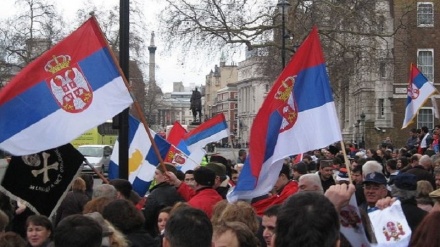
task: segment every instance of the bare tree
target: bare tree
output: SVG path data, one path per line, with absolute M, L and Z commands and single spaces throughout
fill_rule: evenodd
M 385 19 L 387 9 L 381 5 L 393 4 L 386 0 L 322 0 L 318 1 L 290 0 L 291 7 L 287 15 L 286 31 L 290 36 L 286 48 L 292 54 L 315 24 L 319 28 L 330 74 L 332 81 L 337 82 L 334 86 L 335 94 L 339 95 L 344 85 L 340 83 L 367 64 L 371 70 L 371 64 L 377 64 L 377 60 L 382 59 L 388 55 L 381 44 L 394 35 L 396 31 L 404 27 L 405 23 L 397 20 L 392 31 L 386 31 L 384 25 L 390 25 L 390 20 Z M 202 0 L 198 1 L 182 0 L 166 0 L 168 5 L 161 15 L 162 32 L 170 47 L 180 45 L 185 47 L 181 50 L 204 49 L 208 55 L 226 48 L 231 49 L 243 44 L 250 50 L 257 48 L 267 48 L 268 57 L 267 74 L 273 73 L 272 78 L 276 77 L 280 70 L 280 63 L 275 63 L 273 58 L 279 56 L 281 47 L 281 20 L 280 15 L 273 1 L 243 0 Z
M 61 18 L 56 12 L 54 6 L 49 4 L 42 0 L 18 0 L 16 4 L 20 12 L 13 16 L 1 22 L 0 35 L 0 39 L 1 49 L 3 50 L 1 59 L 9 63 L 13 63 L 21 67 L 25 66 L 41 54 L 50 48 L 52 44 L 61 38 L 61 29 L 63 26 L 63 22 Z

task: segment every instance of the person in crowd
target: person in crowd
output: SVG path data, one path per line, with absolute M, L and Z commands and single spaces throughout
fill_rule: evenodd
M 93 175 L 89 174 L 81 174 L 80 177 L 85 181 L 86 187 L 85 193 L 89 198 L 89 200 L 91 200 L 93 196 L 93 192 L 94 182 Z
M 363 183 L 364 187 L 363 188 L 364 194 L 366 201 L 359 205 L 359 209 L 363 210 L 365 213 L 369 211 L 369 209 L 374 208 L 378 200 L 386 197 L 388 193 L 386 186 L 387 185 L 387 181 L 385 177 L 382 173 L 378 172 L 373 172 L 366 174 Z
M 428 156 L 414 155 L 411 158 L 411 168 L 400 172 L 404 172 L 413 174 L 417 177 L 417 181 L 423 180 L 427 180 L 431 183 L 434 188 L 435 184 L 435 181 L 433 176 L 429 171 L 425 169 L 425 167 L 420 164 L 420 160 L 421 160 L 425 163 L 429 163 L 430 162 L 430 158 Z
M 185 175 L 184 182 L 189 186 L 193 188 L 194 188 L 195 185 L 194 180 L 194 170 L 187 170 L 185 173 Z
M 258 239 L 245 223 L 233 221 L 229 222 L 221 222 L 223 223 L 213 226 L 213 246 L 216 247 L 261 247 Z
M 417 202 L 415 198 L 416 194 L 417 184 L 417 179 L 415 175 L 408 173 L 401 173 L 395 177 L 394 183 L 391 192 L 393 197 L 397 197 L 401 202 L 402 209 L 406 219 L 412 231 L 414 231 L 425 216 L 428 213 L 417 206 Z
M 412 128 L 409 133 L 410 136 L 409 137 L 406 142 L 406 148 L 409 150 L 417 149 L 419 144 L 419 140 L 416 128 Z
M 429 194 L 433 191 L 433 187 L 432 186 L 429 182 L 425 180 L 422 180 L 417 182 L 416 198 L 417 204 L 418 207 L 428 212 L 430 212 L 431 211 L 434 204 L 433 200 L 429 197 Z
M 230 184 L 231 186 L 235 186 L 236 185 L 238 181 L 239 173 L 237 170 L 233 169 L 231 171 L 231 175 Z
M 179 194 L 174 186 L 171 185 L 167 182 L 168 178 L 165 174 L 166 171 L 172 172 L 176 177 L 177 170 L 173 165 L 168 163 L 164 163 L 164 165 L 158 165 L 156 168 L 154 178 L 156 182 L 156 185 L 150 189 L 150 193 L 146 202 L 143 212 L 145 219 L 145 228 L 151 236 L 155 236 L 159 234 L 157 230 L 157 221 L 160 209 L 167 206 L 173 206 L 176 202 L 183 201 L 183 198 Z
M 240 149 L 238 153 L 238 157 L 236 162 L 237 164 L 240 163 L 244 164 L 245 160 L 246 160 L 247 154 L 246 150 L 242 149 Z
M 340 237 L 340 229 L 338 209 L 347 204 L 349 199 L 354 191 L 354 186 L 350 185 L 350 191 L 347 190 L 347 185 L 343 184 L 330 187 L 327 191 L 329 198 L 319 193 L 298 193 L 288 198 L 278 211 L 275 232 L 272 239 L 272 247 L 299 246 L 314 246 L 331 247 L 338 246 Z M 347 194 L 344 197 L 341 193 Z M 334 199 L 333 204 L 330 198 Z M 338 188 L 336 191 L 334 188 Z
M 51 241 L 51 236 L 53 231 L 53 227 L 51 222 L 46 216 L 40 215 L 32 215 L 27 218 L 26 223 L 26 230 L 28 245 L 32 247 L 48 247 Z
M 210 162 L 205 166 L 205 167 L 213 171 L 214 171 L 215 175 L 216 175 L 214 184 L 213 189 L 214 189 L 221 195 L 223 199 L 226 199 L 226 195 L 230 187 L 228 183 L 228 178 L 226 172 L 226 167 L 222 163 Z
M 436 211 L 429 214 L 423 218 L 419 225 L 412 234 L 409 246 L 414 247 L 436 247 L 440 246 L 440 236 L 438 233 L 438 228 L 437 228 L 440 223 L 440 212 Z
M 213 216 L 211 220 L 213 226 L 223 223 L 221 222 L 230 222 L 234 221 L 237 222 L 241 222 L 247 225 L 251 231 L 255 234 L 257 233 L 259 226 L 259 222 L 256 214 L 254 210 L 250 204 L 246 202 L 242 201 L 238 201 L 233 203 L 219 203 L 215 206 L 220 205 L 217 207 L 215 207 L 215 210 L 219 210 L 221 212 L 214 212 L 215 218 Z
M 440 189 L 440 167 L 436 167 L 435 169 L 434 167 L 434 171 L 435 187 L 436 189 Z
M 0 247 L 27 247 L 27 244 L 25 240 L 18 234 L 14 232 L 5 232 L 0 234 Z
M 409 163 L 409 161 L 408 157 L 404 156 L 399 156 L 401 157 L 397 158 L 397 169 L 400 171 L 402 171 L 402 168 L 407 167 Z
M 298 183 L 298 188 L 299 186 L 298 192 L 316 192 L 322 194 L 324 194 L 324 192 L 321 181 L 319 175 L 315 174 L 306 174 L 302 176 L 301 176 Z
M 57 226 L 60 221 L 64 218 L 70 215 L 76 214 L 80 214 L 83 212 L 84 206 L 90 199 L 86 193 L 86 183 L 81 177 L 77 177 L 73 182 L 72 187 L 72 191 L 68 192 L 66 196 L 57 210 L 54 225 Z
M 392 185 L 394 182 L 394 178 L 399 174 L 399 170 L 397 168 L 397 160 L 393 159 L 388 159 L 386 163 L 386 169 L 389 175 L 388 180 L 388 185 Z
M 418 153 L 423 155 L 430 146 L 432 142 L 432 137 L 427 126 L 423 126 L 421 129 L 420 144 L 418 149 Z
M 306 153 L 303 157 L 303 160 L 302 160 L 307 166 L 308 173 L 315 173 L 317 168 L 316 167 L 316 163 L 312 156 L 313 155 L 307 154 Z
M 122 232 L 129 241 L 132 247 L 150 246 L 154 246 L 157 244 L 154 240 L 153 237 L 144 230 L 145 219 L 140 211 L 136 209 L 135 205 L 131 202 L 127 200 L 123 199 L 118 199 L 111 202 L 104 208 L 102 216 Z
M 110 199 L 111 200 L 115 200 L 117 197 L 117 191 L 115 187 L 113 185 L 109 184 L 100 184 L 102 185 L 97 185 L 94 189 L 92 197 L 94 199 L 100 197 L 105 197 Z
M 178 192 L 182 197 L 191 206 L 203 210 L 210 218 L 212 215 L 213 208 L 215 204 L 223 199 L 213 187 L 215 182 L 216 176 L 215 172 L 208 168 L 204 167 L 199 167 L 194 171 L 195 185 L 195 189 L 190 188 L 187 184 L 183 183 L 179 180 L 176 177 L 172 172 L 165 172 L 169 178 L 168 182 L 176 187 Z
M 111 199 L 107 197 L 100 197 L 93 199 L 86 203 L 84 206 L 83 214 L 91 213 L 96 212 L 100 213 L 102 216 L 102 213 L 104 209 L 113 199 Z
M 292 170 L 293 180 L 298 181 L 301 176 L 308 173 L 308 171 L 307 164 L 301 161 L 301 162 L 298 163 L 293 165 L 292 168 Z
M 274 235 L 276 224 L 277 216 L 279 209 L 282 205 L 274 205 L 265 210 L 265 211 L 262 218 L 262 222 L 261 224 L 263 228 L 262 236 L 266 242 L 266 246 L 271 246 L 272 244 L 272 236 Z
M 351 175 L 352 181 L 355 186 L 359 184 L 361 185 L 363 181 L 362 170 L 362 166 L 356 166 L 351 169 Z
M 172 207 L 166 207 L 162 209 L 159 212 L 157 223 L 157 227 L 160 234 L 163 234 L 163 232 L 165 228 L 166 223 L 168 220 L 169 219 Z
M 254 199 L 252 202 L 252 206 L 255 208 L 257 215 L 261 216 L 268 207 L 274 205 L 280 204 L 284 202 L 288 197 L 294 194 L 298 191 L 298 182 L 291 180 L 291 173 L 289 165 L 283 164 L 277 180 L 273 188 L 274 188 L 275 193 L 265 198 L 256 200 Z
M 132 186 L 130 182 L 128 180 L 124 179 L 114 179 L 109 182 L 111 186 L 112 185 L 113 185 L 117 192 L 116 194 L 116 198 L 119 199 L 123 199 L 130 200 L 130 198 L 132 190 Z
M 321 160 L 319 163 L 320 166 L 318 174 L 320 176 L 321 182 L 324 192 L 331 186 L 336 184 L 333 178 L 333 161 L 331 160 Z
M 190 207 L 182 207 L 173 211 L 166 225 L 162 245 L 164 247 L 211 247 L 213 246 L 212 242 L 213 228 L 208 216 L 202 211 L 198 209 Z
M 69 216 L 60 221 L 54 232 L 54 241 L 55 247 L 100 247 L 102 243 L 103 235 L 103 230 L 99 223 L 89 217 L 82 215 L 77 214 Z
M 126 247 L 130 246 L 128 241 L 125 237 L 123 233 L 118 230 L 109 222 L 103 218 L 101 214 L 97 212 L 93 212 L 93 213 L 84 214 L 84 216 L 88 217 L 96 221 L 102 228 L 102 246 L 105 247 Z

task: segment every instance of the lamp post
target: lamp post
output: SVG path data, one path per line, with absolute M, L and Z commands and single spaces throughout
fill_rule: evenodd
M 282 35 L 281 33 L 282 39 L 282 49 L 281 53 L 282 61 L 282 67 L 284 70 L 285 64 L 285 35 L 285 16 L 290 6 L 290 4 L 288 0 L 278 0 L 277 6 L 282 15 Z
M 363 111 L 360 116 L 361 119 L 360 120 L 362 124 L 362 148 L 365 148 L 365 120 L 366 116 Z

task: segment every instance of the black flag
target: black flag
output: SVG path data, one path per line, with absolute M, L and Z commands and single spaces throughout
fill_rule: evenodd
M 79 173 L 84 158 L 81 153 L 74 148 L 70 143 L 62 146 L 35 154 L 22 156 L 13 156 L 3 178 L 1 185 L 0 190 L 15 200 L 19 200 L 37 214 L 45 215 L 51 217 L 55 210 L 64 198 L 70 185 L 73 180 Z

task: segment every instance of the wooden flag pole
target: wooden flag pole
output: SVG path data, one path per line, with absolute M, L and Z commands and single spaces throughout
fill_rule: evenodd
M 341 148 L 343 153 L 344 159 L 344 161 L 346 165 L 347 172 L 349 179 L 350 184 L 352 184 L 352 179 L 351 174 L 350 163 L 346 153 L 345 144 L 344 145 L 343 140 L 340 141 L 341 144 Z
M 158 158 L 160 162 L 160 165 L 165 169 L 163 170 L 167 171 L 163 160 L 161 156 L 158 148 L 150 132 L 149 126 L 146 120 L 139 104 L 130 88 L 128 81 L 123 72 L 119 66 L 116 66 L 120 73 L 126 87 L 129 92 L 131 97 L 133 100 L 135 109 L 139 116 L 141 121 L 143 124 L 148 135 L 150 141 L 152 145 L 154 151 Z M 112 50 L 111 50 L 107 40 L 105 39 L 111 55 L 116 65 L 118 64 L 117 60 Z M 95 17 L 93 15 L 92 17 L 97 24 L 100 30 L 103 37 L 105 37 Z

